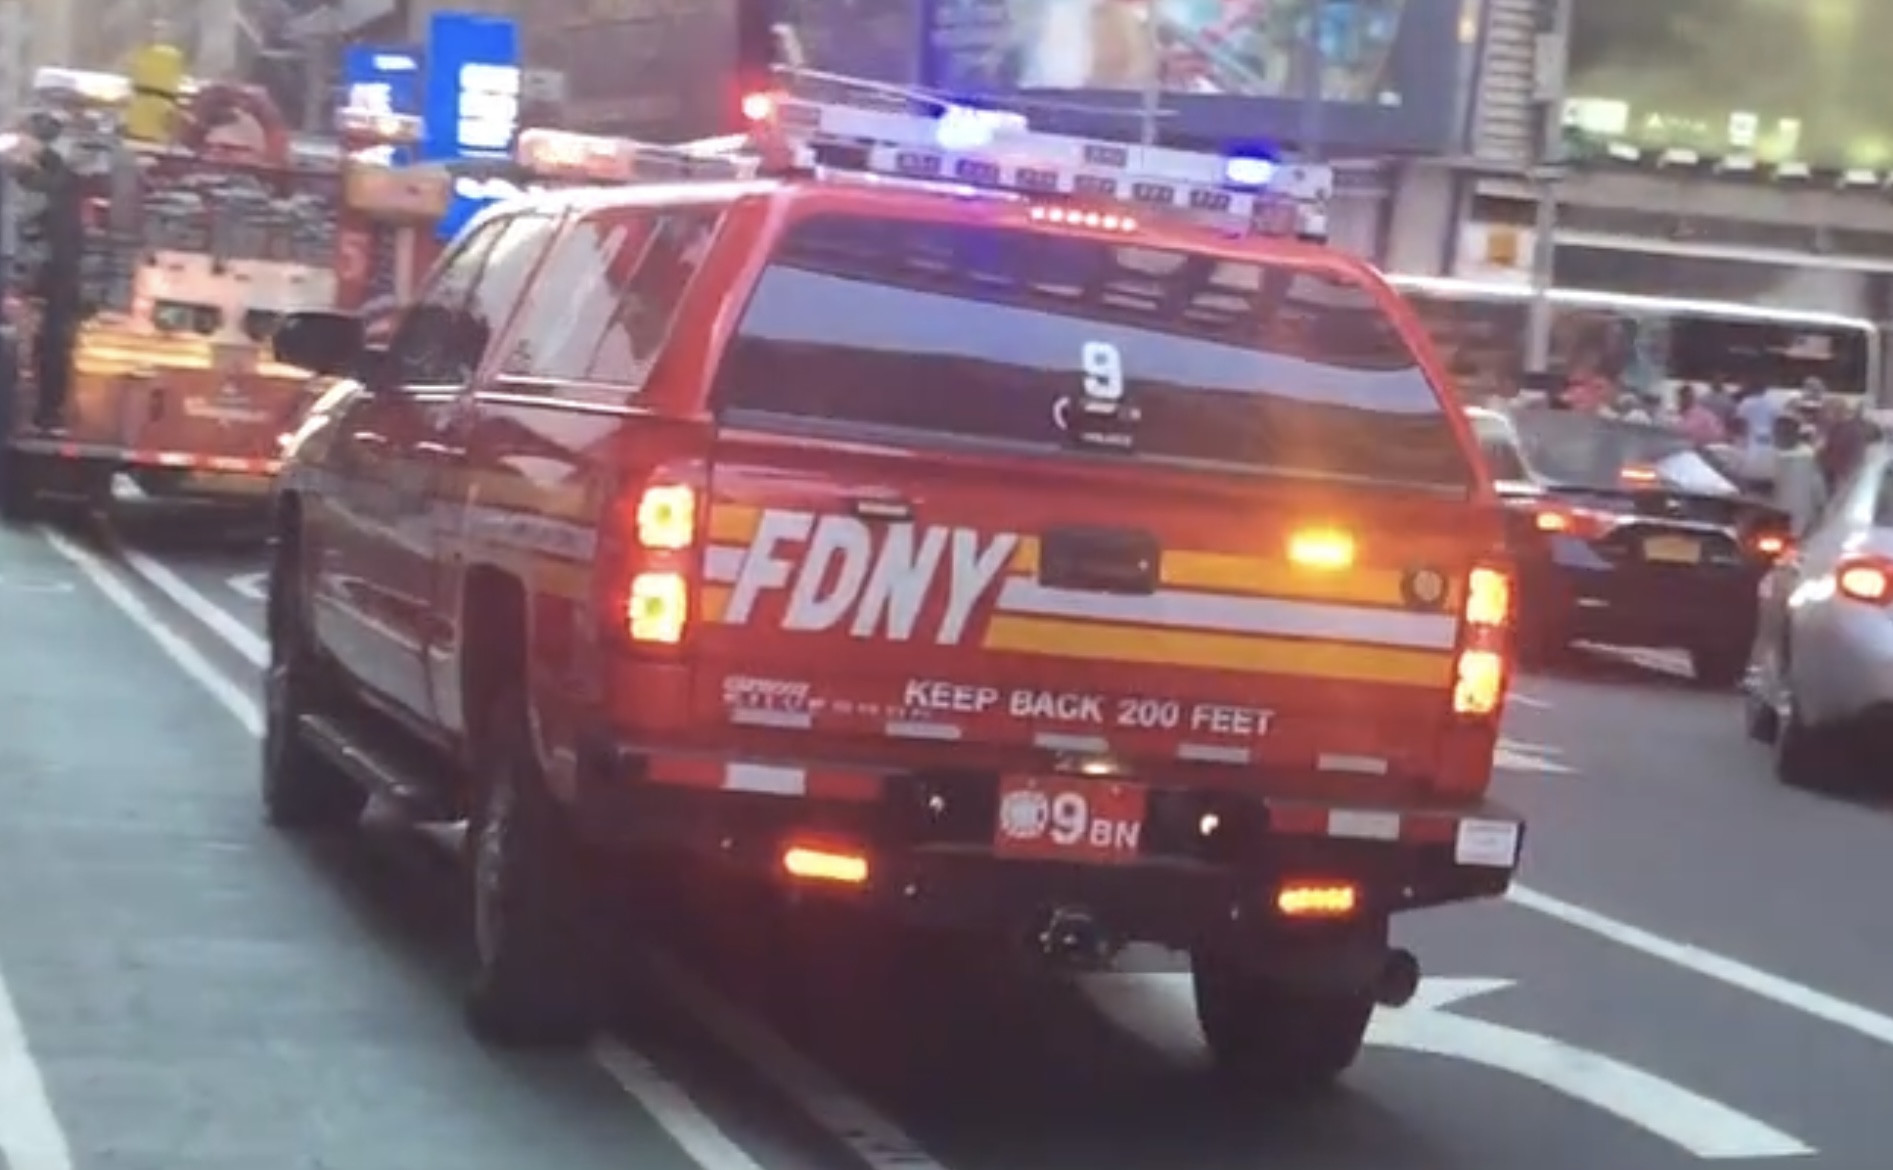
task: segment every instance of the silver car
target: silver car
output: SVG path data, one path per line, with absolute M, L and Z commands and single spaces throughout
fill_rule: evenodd
M 1871 779 L 1867 773 L 1884 747 L 1893 744 L 1893 603 L 1893 450 L 1882 444 L 1871 449 L 1853 475 L 1840 485 L 1795 545 L 1761 583 L 1758 632 L 1751 660 L 1746 716 L 1751 737 L 1774 745 L 1777 776 L 1786 784 L 1801 787 L 1845 787 Z

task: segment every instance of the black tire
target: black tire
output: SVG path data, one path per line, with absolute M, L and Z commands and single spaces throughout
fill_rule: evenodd
M 544 785 L 532 747 L 522 697 L 514 693 L 493 707 L 491 740 L 482 746 L 475 789 L 477 796 L 467 835 L 468 868 L 471 880 L 477 972 L 465 1006 L 469 1027 L 483 1041 L 506 1047 L 548 1047 L 581 1044 L 593 1033 L 599 1013 L 600 983 L 591 909 L 594 889 L 581 846 L 565 812 Z
M 30 457 L 18 451 L 0 452 L 0 520 L 13 524 L 32 524 L 43 517 L 43 506 L 35 488 Z
M 1774 743 L 1774 768 L 1777 779 L 1785 786 L 1809 790 L 1817 790 L 1834 786 L 1838 778 L 1834 769 L 1844 762 L 1843 753 L 1838 749 L 1834 733 L 1825 729 L 1808 726 L 1799 716 L 1790 697 L 1786 713 L 1778 717 L 1778 728 Z
M 1765 744 L 1774 744 L 1780 733 L 1781 722 L 1772 702 L 1752 686 L 1744 697 L 1744 719 L 1745 731 L 1751 740 Z
M 1356 1060 L 1375 1006 L 1369 992 L 1324 992 L 1287 986 L 1244 969 L 1237 960 L 1199 951 L 1193 958 L 1192 971 L 1198 1019 L 1219 1073 L 1234 1086 L 1281 1096 L 1308 1094 L 1327 1088 Z
M 369 797 L 366 791 L 307 743 L 298 725 L 303 714 L 322 710 L 333 689 L 325 667 L 310 645 L 299 567 L 299 548 L 294 533 L 283 536 L 272 565 L 268 599 L 270 659 L 265 676 L 265 725 L 260 766 L 261 800 L 267 822 L 285 830 L 342 829 L 357 823 Z
M 1707 644 L 1691 647 L 1688 652 L 1694 681 L 1699 688 L 1711 690 L 1731 690 L 1738 686 L 1747 675 L 1750 655 L 1746 644 L 1725 643 L 1721 644 Z

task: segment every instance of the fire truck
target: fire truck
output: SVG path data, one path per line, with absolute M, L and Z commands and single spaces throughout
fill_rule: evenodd
M 38 72 L 25 116 L 0 141 L 0 287 L 6 293 L 0 368 L 0 515 L 31 520 L 57 502 L 94 509 L 129 493 L 177 503 L 261 506 L 279 462 L 281 437 L 293 429 L 316 386 L 304 372 L 272 361 L 267 341 L 286 312 L 337 305 L 339 256 L 335 218 L 344 187 L 344 150 L 334 142 L 298 137 L 264 91 L 249 86 L 187 82 L 165 141 L 136 140 L 124 131 L 133 84 L 121 75 L 51 67 Z

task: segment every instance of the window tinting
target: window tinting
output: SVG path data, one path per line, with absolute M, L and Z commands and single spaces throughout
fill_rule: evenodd
M 634 389 L 642 385 L 666 338 L 683 295 L 701 262 L 720 217 L 720 208 L 618 208 L 589 215 L 561 238 L 542 269 L 538 288 L 518 328 L 502 372 L 522 378 L 610 384 Z
M 1094 447 L 1129 457 L 1451 487 L 1467 486 L 1471 469 L 1439 399 L 1395 325 L 1365 287 L 1304 269 L 990 226 L 830 216 L 806 219 L 790 231 L 754 290 L 734 344 L 720 365 L 719 406 L 907 437 L 976 441 L 1048 450 Z M 1073 418 L 1105 400 L 1117 403 L 1108 427 L 1073 423 Z

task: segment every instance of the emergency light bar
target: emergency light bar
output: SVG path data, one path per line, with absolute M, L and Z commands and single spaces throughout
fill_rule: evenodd
M 1262 157 L 1220 155 L 1033 131 L 1022 114 L 964 106 L 925 91 L 906 90 L 831 74 L 789 73 L 791 91 L 745 106 L 756 115 L 753 133 L 759 142 L 789 152 L 796 170 L 857 169 L 891 177 L 938 181 L 1007 192 L 1026 198 L 1060 197 L 1083 205 L 1116 204 L 1119 210 L 1176 211 L 1246 227 L 1262 234 L 1324 239 L 1333 187 L 1332 168 L 1306 164 L 1279 164 Z M 837 100 L 815 100 L 798 92 L 811 84 Z
M 1137 211 L 1179 212 L 1243 233 L 1325 240 L 1334 182 L 1332 168 L 1037 132 L 1019 113 L 971 107 L 923 91 L 831 74 L 793 71 L 784 92 L 748 95 L 742 106 L 751 123 L 749 133 L 668 146 L 547 129 L 522 130 L 515 145 L 515 161 L 536 175 L 606 184 L 703 178 L 748 178 L 778 173 L 827 174 L 855 173 L 998 192 L 1037 202 L 1033 215 L 1052 222 L 1134 231 Z
M 521 131 L 515 145 L 515 160 L 538 177 L 616 183 L 714 178 L 734 179 L 755 177 L 759 172 L 759 160 L 749 156 L 728 153 L 696 143 L 672 146 L 643 143 L 633 140 L 539 128 Z
M 126 76 L 103 72 L 50 66 L 35 70 L 31 90 L 37 95 L 57 95 L 81 100 L 93 104 L 109 106 L 121 104 L 129 100 L 132 94 L 132 84 Z

